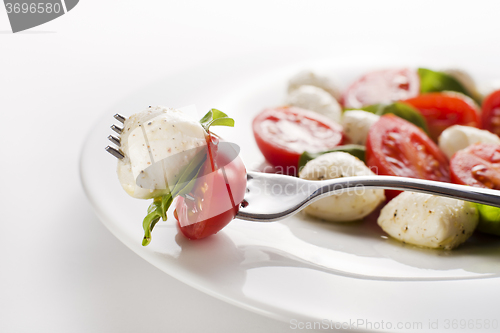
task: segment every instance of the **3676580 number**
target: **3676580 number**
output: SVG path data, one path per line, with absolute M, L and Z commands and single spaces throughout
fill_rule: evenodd
M 60 13 L 62 9 L 59 3 L 52 4 L 54 3 L 45 3 L 41 2 L 39 3 L 4 3 L 8 14 L 15 13 L 33 13 L 31 14 L 38 13 Z

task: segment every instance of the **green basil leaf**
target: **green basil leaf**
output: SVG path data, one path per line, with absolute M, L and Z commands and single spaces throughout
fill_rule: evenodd
M 373 105 L 365 106 L 360 109 L 361 110 L 373 113 L 381 116 L 385 114 L 391 113 L 401 118 L 406 120 L 415 125 L 421 128 L 428 134 L 428 128 L 425 119 L 417 109 L 410 105 L 406 103 L 402 102 L 396 102 L 389 104 L 377 104 Z
M 377 104 L 365 106 L 360 109 L 361 110 L 369 112 L 375 114 L 380 115 L 383 111 L 383 109 L 389 104 L 382 103 L 381 104 Z
M 200 122 L 203 126 L 203 124 L 208 123 L 213 120 L 213 109 L 210 109 L 200 120 Z
M 477 204 L 478 211 L 480 219 L 477 228 L 481 232 L 495 235 L 500 236 L 500 208 L 496 207 L 479 204 Z
M 143 246 L 147 246 L 150 243 L 151 239 L 151 233 L 154 227 L 161 217 L 161 216 L 157 210 L 154 210 L 145 217 L 143 221 L 144 237 L 142 243 Z
M 208 154 L 206 149 L 201 149 L 191 160 L 187 167 L 183 171 L 174 187 L 171 192 L 172 198 L 175 198 L 181 191 L 185 187 L 193 180 L 196 178 L 202 166 L 206 159 Z
M 356 157 L 365 163 L 365 153 L 366 149 L 365 146 L 352 144 L 347 144 L 349 145 L 344 145 L 336 147 L 330 150 L 321 152 L 314 153 L 306 152 L 302 153 L 299 159 L 298 167 L 299 171 L 311 160 L 320 156 L 327 153 L 336 152 L 345 152 L 350 154 Z
M 167 218 L 166 214 L 176 196 L 188 194 L 193 188 L 197 178 L 208 156 L 208 149 L 201 149 L 191 160 L 187 166 L 183 170 L 179 178 L 171 190 L 170 194 L 155 198 L 153 202 L 148 208 L 147 215 L 143 221 L 144 236 L 142 244 L 144 246 L 148 245 L 151 240 L 151 233 L 154 227 L 161 217 L 165 222 Z M 234 127 L 234 120 L 221 111 L 216 109 L 211 109 L 201 118 L 200 122 L 206 131 L 209 131 L 210 126 L 227 126 Z
M 377 114 L 381 116 L 385 114 L 391 113 L 419 127 L 424 130 L 429 135 L 427 124 L 425 119 L 417 109 L 410 105 L 403 102 L 394 102 L 396 103 L 389 104 L 379 110 Z
M 221 111 L 217 109 L 212 108 L 210 111 L 212 111 L 213 116 L 212 116 L 214 120 L 221 118 L 228 118 L 228 115 Z
M 176 196 L 186 194 L 190 192 L 194 186 L 197 177 L 207 156 L 207 149 L 201 149 L 184 169 L 179 179 L 170 193 L 164 196 L 154 198 L 153 203 L 149 206 L 147 215 L 143 221 L 144 236 L 142 244 L 143 246 L 147 246 L 151 240 L 151 234 L 154 227 L 161 217 L 164 221 L 168 220 L 166 214 L 173 201 Z
M 213 126 L 223 126 L 234 127 L 234 121 L 232 118 L 228 117 L 228 115 L 221 111 L 216 109 L 212 109 L 206 113 L 201 119 L 200 122 L 204 129 L 208 132 L 210 127 Z
M 162 197 L 161 198 L 161 203 L 159 207 L 159 210 L 163 221 L 166 221 L 167 219 L 167 218 L 166 214 L 173 200 L 173 197 L 171 193 Z
M 476 98 L 473 93 L 469 91 L 456 79 L 452 76 L 446 73 L 437 71 L 433 71 L 429 69 L 423 68 L 419 68 L 418 72 L 420 79 L 420 92 L 421 94 L 433 92 L 454 91 L 467 95 L 476 101 L 480 105 L 481 101 Z
M 235 121 L 234 123 L 234 119 L 230 118 L 218 118 L 220 119 L 216 119 L 209 123 L 209 126 L 223 126 L 234 127 Z

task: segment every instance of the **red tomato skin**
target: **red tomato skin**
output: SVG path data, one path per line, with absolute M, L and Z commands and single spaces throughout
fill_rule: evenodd
M 374 71 L 363 76 L 348 87 L 342 96 L 341 103 L 345 108 L 356 109 L 364 106 L 382 103 L 388 103 L 417 96 L 420 88 L 420 80 L 416 70 L 405 68 L 400 69 L 393 69 Z
M 447 128 L 453 125 L 463 125 L 481 128 L 481 123 L 480 112 L 472 99 L 458 93 L 448 92 L 443 93 L 430 93 L 421 95 L 404 101 L 419 110 L 426 120 L 431 138 L 436 141 L 441 133 Z
M 500 136 L 500 89 L 492 93 L 485 98 L 482 104 L 482 124 L 483 128 L 495 134 Z
M 255 140 L 260 150 L 268 162 L 278 169 L 278 172 L 291 175 L 297 175 L 297 169 L 300 156 L 304 151 L 324 151 L 335 147 L 344 143 L 345 137 L 341 126 L 331 121 L 327 118 L 315 112 L 295 107 L 284 106 L 282 107 L 270 108 L 264 110 L 254 118 L 252 126 Z M 287 121 L 288 117 L 311 121 L 317 126 L 330 133 L 330 136 L 322 142 L 320 147 L 303 147 L 303 149 L 292 149 L 284 143 L 276 142 L 273 137 L 266 133 L 262 125 L 263 121 Z M 291 135 L 299 135 L 295 133 Z
M 422 130 L 416 126 L 392 114 L 388 114 L 381 117 L 381 119 L 370 128 L 366 145 L 366 161 L 369 168 L 377 174 L 382 175 L 399 176 L 449 182 L 450 178 L 447 158 Z M 386 190 L 386 197 L 390 200 L 402 192 L 400 191 L 390 190 Z M 434 165 L 430 168 L 425 164 L 431 164 Z M 392 152 L 390 157 L 387 152 Z M 395 138 L 395 141 L 388 136 Z
M 453 155 L 450 161 L 451 182 L 458 184 L 467 185 L 476 187 L 500 189 L 500 145 L 490 144 L 483 144 L 479 143 L 470 146 L 465 149 L 459 151 Z M 490 176 L 481 178 L 481 165 L 486 170 L 493 172 Z M 476 178 L 474 175 L 476 172 Z
M 217 233 L 230 223 L 234 218 L 237 212 L 237 208 L 232 210 L 228 210 L 218 215 L 203 221 L 192 224 L 182 227 L 181 228 L 177 213 L 177 207 L 174 214 L 180 231 L 185 237 L 191 240 L 195 240 L 202 239 L 208 237 Z M 185 199 L 181 197 L 178 197 L 179 202 L 176 202 L 176 204 L 181 205 L 185 204 L 180 201 Z
M 205 162 L 200 173 L 205 175 L 197 179 L 193 189 L 190 193 L 197 203 L 201 202 L 201 211 L 193 204 L 182 197 L 176 197 L 174 204 L 175 209 L 174 215 L 177 220 L 178 226 L 183 235 L 189 239 L 193 240 L 205 238 L 218 232 L 234 219 L 243 200 L 246 189 L 246 169 L 240 157 L 232 159 L 223 152 L 217 150 L 217 146 L 209 141 L 209 157 Z M 193 208 L 198 212 L 192 215 Z M 216 166 L 224 166 L 219 168 Z

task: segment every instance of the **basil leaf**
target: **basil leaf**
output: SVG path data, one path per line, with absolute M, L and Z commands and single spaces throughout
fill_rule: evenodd
M 144 246 L 148 245 L 151 240 L 151 233 L 154 227 L 161 217 L 164 221 L 168 220 L 166 214 L 176 196 L 188 194 L 193 188 L 208 155 L 208 149 L 201 149 L 191 160 L 187 166 L 183 170 L 173 188 L 169 194 L 155 198 L 152 204 L 148 207 L 147 214 L 143 221 L 144 236 L 142 244 Z M 210 126 L 225 126 L 234 127 L 234 120 L 221 111 L 216 109 L 211 109 L 201 118 L 200 123 L 208 133 Z
M 396 102 L 389 104 L 378 104 L 366 106 L 361 108 L 361 110 L 373 113 L 381 116 L 386 114 L 391 113 L 401 118 L 406 120 L 415 125 L 421 128 L 429 135 L 427 124 L 425 119 L 417 109 L 410 105 L 406 103 L 402 102 Z
M 216 109 L 210 109 L 200 120 L 201 124 L 208 133 L 210 126 L 223 126 L 234 127 L 234 120 L 221 111 Z
M 160 212 L 163 222 L 167 220 L 167 218 L 166 214 L 173 200 L 173 197 L 171 193 L 162 197 L 161 196 Z
M 206 159 L 208 154 L 207 149 L 202 149 L 193 157 L 188 165 L 184 170 L 180 176 L 179 179 L 172 190 L 171 193 L 172 198 L 175 198 L 181 191 L 185 187 L 193 180 L 195 180 L 202 166 Z
M 467 95 L 476 101 L 480 105 L 481 101 L 476 98 L 473 93 L 469 91 L 456 79 L 452 76 L 448 74 L 443 72 L 433 71 L 429 69 L 423 68 L 419 68 L 418 73 L 420 77 L 420 92 L 421 94 L 433 92 L 454 91 Z
M 478 211 L 479 215 L 479 223 L 476 229 L 482 232 L 495 235 L 500 236 L 500 208 L 496 207 L 479 204 L 477 204 Z
M 151 241 L 151 233 L 154 227 L 161 217 L 164 221 L 168 220 L 166 214 L 173 201 L 174 198 L 178 195 L 186 194 L 190 192 L 194 186 L 197 177 L 207 157 L 207 149 L 201 149 L 185 168 L 171 192 L 167 195 L 154 198 L 153 203 L 149 206 L 147 215 L 143 221 L 144 236 L 142 244 L 143 246 L 147 246 Z
M 157 210 L 154 210 L 146 216 L 143 221 L 144 237 L 142 243 L 143 247 L 149 244 L 151 240 L 151 233 L 154 227 L 161 217 L 161 216 Z
M 356 157 L 365 163 L 365 150 L 366 152 L 365 146 L 353 144 L 347 144 L 349 145 L 344 145 L 336 147 L 330 150 L 316 153 L 306 152 L 302 153 L 299 159 L 298 167 L 299 171 L 311 160 L 320 156 L 327 153 L 336 152 L 343 152 L 348 153 Z
M 375 114 L 379 115 L 388 104 L 382 103 L 381 104 L 377 104 L 365 106 L 360 109 L 361 110 L 369 112 Z
M 384 106 L 377 114 L 381 116 L 385 114 L 391 113 L 419 127 L 425 131 L 428 135 L 429 133 L 425 118 L 421 114 L 417 109 L 410 105 L 403 102 L 397 102 Z

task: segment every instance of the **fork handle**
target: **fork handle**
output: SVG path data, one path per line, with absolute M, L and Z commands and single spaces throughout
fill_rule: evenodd
M 458 199 L 498 207 L 500 207 L 500 190 L 495 190 L 475 187 L 420 179 L 391 176 L 361 176 L 357 177 L 348 177 L 322 181 L 319 188 L 312 193 L 309 201 L 314 201 L 332 194 L 331 192 L 353 188 L 367 188 L 396 190 L 403 190 L 430 194 Z

